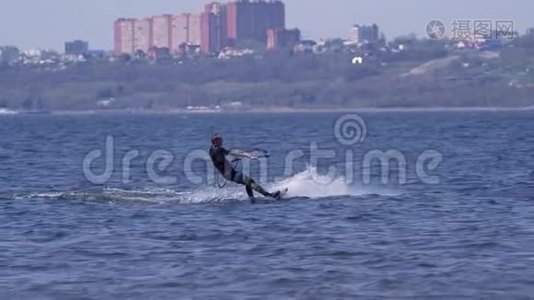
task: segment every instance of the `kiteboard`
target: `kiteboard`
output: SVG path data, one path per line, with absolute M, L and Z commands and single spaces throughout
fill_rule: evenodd
M 283 198 L 287 193 L 288 192 L 288 188 L 285 188 L 279 191 L 280 193 L 277 198 L 274 198 L 274 200 L 279 200 L 283 199 Z

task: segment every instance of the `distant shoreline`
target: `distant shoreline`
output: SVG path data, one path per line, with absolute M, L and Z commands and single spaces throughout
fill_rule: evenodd
M 127 109 L 109 110 L 61 110 L 36 113 L 35 112 L 13 111 L 6 113 L 0 113 L 0 116 L 35 116 L 58 115 L 108 115 L 119 114 L 142 115 L 164 114 L 173 115 L 216 114 L 245 114 L 249 113 L 262 114 L 306 113 L 336 113 L 379 112 L 473 112 L 497 112 L 520 111 L 534 111 L 534 106 L 527 106 L 525 107 L 425 107 L 409 107 L 375 108 L 371 107 L 361 108 L 328 108 L 306 109 L 284 108 L 260 108 L 245 110 L 188 110 L 184 109 L 162 110 L 131 110 Z

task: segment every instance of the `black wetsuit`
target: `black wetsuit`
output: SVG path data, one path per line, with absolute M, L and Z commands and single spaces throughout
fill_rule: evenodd
M 227 180 L 231 180 L 233 181 L 232 177 L 236 172 L 232 165 L 225 157 L 230 154 L 230 151 L 222 147 L 212 146 L 209 151 L 211 159 L 215 167 Z
M 253 196 L 253 191 L 256 191 L 263 195 L 268 197 L 272 197 L 273 195 L 266 191 L 251 178 L 236 170 L 235 169 L 230 162 L 226 159 L 226 155 L 230 155 L 230 151 L 222 147 L 215 146 L 211 146 L 209 153 L 212 161 L 215 167 L 227 180 L 240 184 L 245 185 L 247 194 L 251 199 Z

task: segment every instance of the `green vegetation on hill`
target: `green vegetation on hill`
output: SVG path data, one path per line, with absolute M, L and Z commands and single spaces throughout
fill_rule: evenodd
M 163 109 L 184 108 L 188 106 L 204 106 L 227 105 L 233 102 L 243 102 L 243 107 L 336 108 L 361 107 L 454 107 L 477 106 L 525 106 L 534 104 L 533 90 L 534 75 L 534 36 L 524 36 L 496 52 L 488 53 L 475 50 L 447 50 L 440 41 L 397 40 L 392 43 L 404 44 L 407 50 L 393 53 L 370 48 L 362 64 L 353 64 L 352 59 L 359 53 L 333 52 L 321 54 L 291 54 L 287 52 L 262 56 L 251 56 L 221 60 L 210 58 L 199 58 L 178 63 L 152 64 L 134 61 L 109 63 L 97 62 L 74 65 L 63 70 L 49 71 L 37 68 L 0 66 L 0 106 L 16 109 L 73 110 L 101 109 L 102 100 L 113 99 L 107 108 L 120 109 Z

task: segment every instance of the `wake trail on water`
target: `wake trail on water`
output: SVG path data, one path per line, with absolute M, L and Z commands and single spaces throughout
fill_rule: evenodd
M 309 166 L 306 170 L 291 177 L 281 180 L 273 185 L 273 189 L 280 190 L 288 187 L 288 192 L 286 197 L 298 198 L 299 197 L 315 199 L 346 196 L 364 196 L 368 195 L 395 196 L 402 194 L 400 192 L 382 187 L 363 186 L 352 183 L 348 183 L 347 179 L 343 176 L 332 177 L 327 175 L 320 175 L 315 167 Z
M 186 191 L 178 191 L 170 189 L 148 188 L 141 190 L 134 190 L 114 188 L 104 188 L 100 190 L 84 191 L 54 192 L 34 193 L 15 195 L 11 198 L 19 200 L 26 199 L 40 199 L 63 200 L 122 202 L 136 202 L 159 203 L 177 202 L 184 204 L 192 204 L 213 203 L 235 201 L 249 201 L 243 186 L 231 183 L 221 189 L 214 186 L 204 186 Z M 309 166 L 307 169 L 290 177 L 277 180 L 273 183 L 265 185 L 266 189 L 272 191 L 288 189 L 285 199 L 298 198 L 316 199 L 338 197 L 362 197 L 371 195 L 388 196 L 399 196 L 401 191 L 380 187 L 364 186 L 348 183 L 345 177 L 341 176 L 332 178 L 318 173 L 316 168 Z

